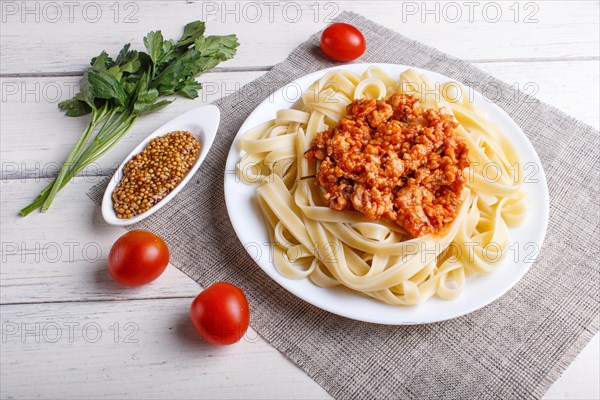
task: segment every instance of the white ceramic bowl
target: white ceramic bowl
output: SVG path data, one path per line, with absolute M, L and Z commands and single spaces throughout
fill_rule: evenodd
M 177 195 L 180 190 L 185 186 L 201 165 L 212 145 L 220 122 L 220 111 L 215 105 L 206 105 L 187 112 L 173 119 L 162 126 L 148 136 L 128 155 L 115 172 L 107 187 L 102 200 L 102 215 L 107 224 L 124 226 L 140 222 L 161 208 Z M 178 130 L 185 130 L 193 134 L 201 142 L 201 150 L 197 160 L 191 169 L 181 182 L 163 199 L 145 212 L 129 219 L 118 219 L 113 207 L 112 193 L 122 177 L 125 164 L 134 156 L 141 153 L 151 139 Z

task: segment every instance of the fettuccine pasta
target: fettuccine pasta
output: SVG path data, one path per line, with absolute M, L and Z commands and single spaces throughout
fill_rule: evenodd
M 275 118 L 256 127 L 244 134 L 240 141 L 244 154 L 237 166 L 237 175 L 246 184 L 260 184 L 256 191 L 272 243 L 274 264 L 281 274 L 291 279 L 310 279 L 320 287 L 342 286 L 393 305 L 416 305 L 436 295 L 444 299 L 453 299 L 461 293 L 469 274 L 488 274 L 499 268 L 509 249 L 509 227 L 518 225 L 525 219 L 527 211 L 526 196 L 521 189 L 523 173 L 516 150 L 498 128 L 488 120 L 486 114 L 470 102 L 461 86 L 452 82 L 436 86 L 414 70 L 406 70 L 396 80 L 378 67 L 370 67 L 360 75 L 348 71 L 338 70 L 328 73 L 310 86 L 293 108 L 278 110 Z M 389 220 L 366 221 L 362 214 L 353 210 L 339 211 L 331 209 L 323 198 L 323 190 L 314 182 L 319 163 L 304 156 L 319 133 L 333 127 L 346 115 L 346 107 L 356 99 L 384 99 L 396 93 L 417 96 L 423 108 L 441 109 L 452 114 L 458 123 L 457 133 L 463 137 L 468 148 L 469 166 L 465 173 L 467 177 L 455 218 L 438 234 L 413 237 L 399 225 Z

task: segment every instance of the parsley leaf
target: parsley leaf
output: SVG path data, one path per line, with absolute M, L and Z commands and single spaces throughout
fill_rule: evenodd
M 204 37 L 205 23 L 199 20 L 186 24 L 180 40 L 165 40 L 160 30 L 150 32 L 142 39 L 147 52 L 131 50 L 129 44 L 125 44 L 114 60 L 104 51 L 90 60 L 90 67 L 85 70 L 80 85 L 80 91 L 71 99 L 61 102 L 58 106 L 67 116 L 76 117 L 91 114 L 91 120 L 69 155 L 56 179 L 42 191 L 38 197 L 19 213 L 24 216 L 39 208 L 47 210 L 58 192 L 79 172 L 114 147 L 125 135 L 141 115 L 149 114 L 169 104 L 174 100 L 160 99 L 164 96 L 177 94 L 190 99 L 196 98 L 203 85 L 195 80 L 196 76 L 235 56 L 239 44 L 236 35 Z

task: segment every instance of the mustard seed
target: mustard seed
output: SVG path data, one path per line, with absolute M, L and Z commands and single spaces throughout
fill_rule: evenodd
M 113 205 L 119 219 L 131 218 L 146 211 L 159 202 L 165 197 L 180 183 L 190 170 L 196 161 L 201 149 L 201 144 L 189 131 L 175 131 L 151 140 L 143 151 L 133 157 L 124 167 L 124 175 L 112 193 Z

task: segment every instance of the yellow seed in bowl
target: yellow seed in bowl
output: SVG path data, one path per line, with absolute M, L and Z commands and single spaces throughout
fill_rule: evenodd
M 202 144 L 188 131 L 174 131 L 162 136 L 152 139 L 142 151 L 127 162 L 123 170 L 124 175 L 113 192 L 112 196 L 114 209 L 120 219 L 131 218 L 146 211 L 165 197 L 182 181 L 197 160 Z

